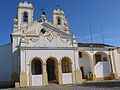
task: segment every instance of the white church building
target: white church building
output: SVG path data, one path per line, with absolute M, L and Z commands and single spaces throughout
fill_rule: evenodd
M 48 85 L 52 83 L 61 84 L 72 84 L 81 83 L 87 80 L 101 80 L 120 79 L 120 48 L 109 45 L 104 44 L 92 43 L 80 43 L 76 41 L 75 35 L 71 35 L 70 29 L 69 28 L 67 19 L 66 19 L 64 11 L 58 8 L 52 11 L 52 22 L 50 22 L 46 19 L 45 12 L 42 12 L 40 19 L 36 21 L 35 22 L 33 18 L 34 16 L 34 10 L 33 5 L 26 1 L 22 3 L 19 3 L 18 8 L 18 13 L 16 17 L 14 20 L 13 33 L 9 36 L 11 36 L 11 43 L 6 45 L 0 46 L 0 85 L 7 84 L 13 84 L 18 85 L 22 87 L 27 86 L 37 86 Z

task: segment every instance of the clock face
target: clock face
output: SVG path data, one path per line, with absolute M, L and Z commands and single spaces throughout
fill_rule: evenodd
M 120 55 L 120 48 L 118 48 L 117 51 Z

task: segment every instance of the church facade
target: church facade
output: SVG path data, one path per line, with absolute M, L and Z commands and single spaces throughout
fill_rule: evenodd
M 6 45 L 0 46 L 0 85 L 7 83 L 11 84 L 14 83 L 17 85 L 24 87 L 25 86 L 38 86 L 47 85 L 51 83 L 64 84 L 81 83 L 87 80 L 99 80 L 116 79 L 120 79 L 120 51 L 119 47 L 115 47 L 110 45 L 93 43 L 78 43 L 75 39 L 75 35 L 71 35 L 70 32 L 71 33 L 69 28 L 67 19 L 66 19 L 64 11 L 58 8 L 54 10 L 53 9 L 52 18 L 52 22 L 50 22 L 46 19 L 45 12 L 42 12 L 42 13 L 39 20 L 35 21 L 34 20 L 33 18 L 34 14 L 34 10 L 33 5 L 26 1 L 22 3 L 19 3 L 18 8 L 18 13 L 14 20 L 13 32 L 11 35 L 11 43 Z

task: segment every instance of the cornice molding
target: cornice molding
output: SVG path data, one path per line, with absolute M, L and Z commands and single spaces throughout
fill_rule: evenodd
M 21 51 L 22 50 L 78 50 L 78 47 L 19 47 Z

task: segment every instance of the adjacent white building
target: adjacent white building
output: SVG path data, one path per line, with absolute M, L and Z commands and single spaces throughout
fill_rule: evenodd
M 33 18 L 34 14 L 34 10 L 33 5 L 26 1 L 22 3 L 19 3 L 18 8 L 18 13 L 14 21 L 13 33 L 11 35 L 11 43 L 6 45 L 0 46 L 0 80 L 0 85 L 5 84 L 11 84 L 15 83 L 16 85 L 25 86 L 38 86 L 47 85 L 50 83 L 62 84 L 81 83 L 85 81 L 86 80 L 95 80 L 116 79 L 120 79 L 120 50 L 118 47 L 114 47 L 109 45 L 92 43 L 93 44 L 87 43 L 79 43 L 75 40 L 75 36 L 70 34 L 70 30 L 69 28 L 67 19 L 66 19 L 64 11 L 58 8 L 54 10 L 53 11 L 52 15 L 53 19 L 51 23 L 46 19 L 45 12 L 42 12 L 42 13 L 39 20 L 35 22 Z

